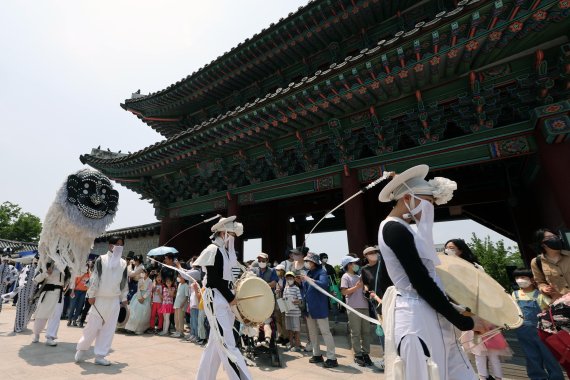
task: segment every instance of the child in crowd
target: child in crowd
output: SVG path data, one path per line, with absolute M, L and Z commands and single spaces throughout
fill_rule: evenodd
M 201 287 L 199 292 L 196 293 L 198 298 L 198 307 L 199 311 L 198 318 L 198 339 L 197 343 L 204 346 L 207 342 L 208 332 L 206 328 L 206 319 L 203 302 L 203 298 L 202 296 L 205 288 Z
M 188 285 L 184 277 L 180 274 L 178 274 L 177 280 L 179 284 L 176 293 L 176 297 L 174 303 L 175 321 L 175 325 L 176 331 L 172 335 L 173 337 L 178 338 L 183 337 L 184 333 L 185 312 L 187 304 L 188 296 Z
M 189 304 L 190 312 L 190 327 L 191 331 L 189 337 L 186 339 L 191 342 L 196 342 L 199 340 L 198 335 L 198 326 L 199 308 L 200 288 L 197 282 L 192 282 L 190 286 L 190 300 Z
M 346 272 L 342 275 L 340 288 L 342 295 L 346 296 L 346 303 L 355 310 L 362 314 L 369 316 L 368 301 L 365 299 L 363 291 L 363 282 L 360 276 L 357 274 L 360 268 L 357 263 L 360 259 L 350 256 L 344 256 L 341 262 L 342 267 Z M 357 315 L 351 311 L 347 311 L 351 337 L 352 347 L 354 355 L 354 361 L 361 367 L 374 365 L 369 356 L 370 350 L 370 323 Z
M 512 353 L 504 336 L 500 333 L 490 338 L 489 337 L 481 338 L 469 331 L 461 335 L 461 341 L 466 352 L 474 354 L 478 376 L 480 380 L 486 380 L 489 376 L 490 371 L 494 379 L 501 380 L 503 376 L 500 357 L 511 357 Z M 495 326 L 489 324 L 486 331 L 494 330 Z
M 286 284 L 283 290 L 283 299 L 286 301 L 290 301 L 296 306 L 285 313 L 285 327 L 289 334 L 290 347 L 293 352 L 301 352 L 300 333 L 300 325 L 301 311 L 299 306 L 302 301 L 301 293 L 299 288 L 295 282 L 295 273 L 291 272 L 287 272 L 285 276 L 286 280 Z
M 537 329 L 538 319 L 537 315 L 544 309 L 547 308 L 550 300 L 535 287 L 533 275 L 531 269 L 517 269 L 512 273 L 520 290 L 515 290 L 512 295 L 522 311 L 524 319 L 523 325 L 515 330 L 517 337 L 526 356 L 526 367 L 528 377 L 532 380 L 548 379 L 553 380 L 562 380 L 564 377 L 561 369 L 556 359 L 550 351 L 540 339 Z
M 163 285 L 161 277 L 159 273 L 155 278 L 152 290 L 152 304 L 150 322 L 150 328 L 151 332 L 157 332 L 156 321 L 157 316 L 158 318 L 158 330 L 162 330 L 163 326 L 163 316 L 160 311 L 162 304 Z
M 167 335 L 169 331 L 170 323 L 170 316 L 174 310 L 173 305 L 173 301 L 175 296 L 176 290 L 172 283 L 172 278 L 166 278 L 166 284 L 163 288 L 162 305 L 160 311 L 163 317 L 163 331 L 158 334 L 161 335 Z

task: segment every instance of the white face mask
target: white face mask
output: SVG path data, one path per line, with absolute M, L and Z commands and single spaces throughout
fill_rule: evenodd
M 122 256 L 123 248 L 125 247 L 121 246 L 117 246 L 115 245 L 112 250 L 113 256 L 118 256 L 118 257 Z
M 177 277 L 177 282 L 180 283 L 182 282 L 182 279 L 178 278 Z
M 328 262 L 328 258 L 324 258 L 321 260 L 323 263 L 327 263 Z
M 267 267 L 267 263 L 265 262 L 258 262 L 259 267 L 263 269 Z
M 311 269 L 311 266 L 310 262 L 306 261 L 305 260 L 304 267 L 309 270 Z
M 451 248 L 447 248 L 443 251 L 448 255 L 456 255 L 457 253 L 455 249 Z
M 294 284 L 294 280 L 291 279 L 290 281 L 288 278 L 287 283 L 290 287 L 291 286 Z
M 367 260 L 372 263 L 374 263 L 378 261 L 378 254 L 370 254 L 366 256 Z
M 416 223 L 417 231 L 417 236 L 415 239 L 416 244 L 420 257 L 431 260 L 437 265 L 440 263 L 439 259 L 436 254 L 433 239 L 434 207 L 432 203 L 426 200 L 419 198 L 412 194 L 412 204 L 415 204 L 415 200 L 420 202 L 416 207 L 412 209 L 405 203 L 412 217 Z M 419 214 L 421 211 L 421 216 L 418 220 L 415 215 Z
M 280 264 L 278 262 L 274 262 L 273 265 L 275 267 Z
M 516 279 L 516 282 L 520 288 L 527 288 L 532 285 L 532 283 L 531 281 L 527 279 L 519 278 L 520 279 Z
M 141 273 L 140 276 L 141 279 L 145 279 L 146 278 L 146 274 L 145 273 Z

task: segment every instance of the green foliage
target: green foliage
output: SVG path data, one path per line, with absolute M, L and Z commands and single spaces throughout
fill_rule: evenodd
M 516 249 L 506 248 L 502 239 L 497 242 L 491 241 L 490 237 L 486 236 L 483 240 L 479 238 L 473 233 L 471 241 L 468 245 L 480 262 L 486 272 L 504 287 L 508 291 L 512 291 L 511 283 L 506 270 L 507 266 L 524 267 L 520 252 Z
M 10 202 L 5 202 L 0 205 L 0 238 L 10 240 L 26 242 L 37 242 L 42 228 L 41 222 L 39 218 L 27 212 L 22 212 L 21 207 Z

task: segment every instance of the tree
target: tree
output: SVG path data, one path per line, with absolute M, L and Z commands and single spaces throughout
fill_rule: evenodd
M 511 291 L 512 287 L 507 271 L 508 266 L 520 267 L 524 266 L 520 253 L 517 249 L 512 250 L 505 247 L 503 239 L 495 243 L 487 236 L 482 240 L 473 233 L 469 247 L 476 256 L 487 273 L 503 286 L 506 290 Z
M 38 242 L 42 226 L 40 219 L 36 216 L 27 212 L 22 212 L 21 207 L 10 202 L 5 202 L 0 205 L 0 238 L 10 240 L 26 242 Z

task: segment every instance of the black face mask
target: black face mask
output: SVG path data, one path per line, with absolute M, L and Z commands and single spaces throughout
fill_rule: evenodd
M 560 250 L 563 248 L 563 244 L 562 240 L 558 237 L 553 237 L 553 238 L 543 241 L 543 244 L 547 247 L 554 250 Z

